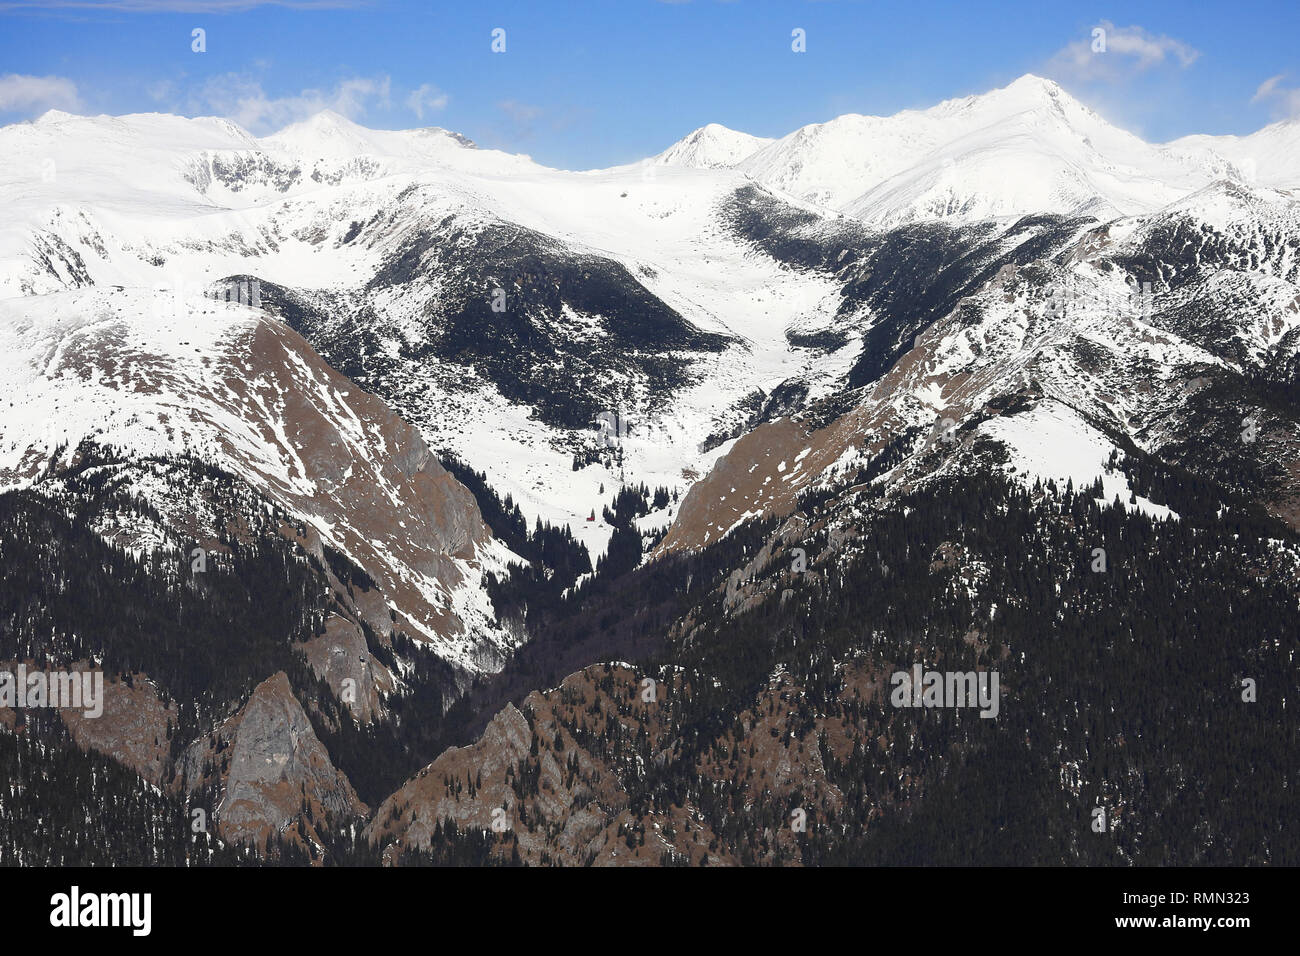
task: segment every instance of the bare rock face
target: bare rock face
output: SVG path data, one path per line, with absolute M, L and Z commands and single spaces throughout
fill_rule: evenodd
M 316 676 L 326 681 L 337 697 L 345 703 L 360 720 L 368 721 L 383 712 L 383 696 L 396 689 L 396 680 L 390 671 L 371 654 L 361 630 L 355 623 L 335 614 L 326 621 L 325 633 L 299 646 L 306 656 Z
M 641 772 L 636 758 L 622 749 L 633 740 L 644 741 L 660 761 L 674 748 L 659 703 L 641 700 L 642 675 L 623 665 L 594 665 L 567 677 L 556 690 L 528 695 L 521 710 L 507 704 L 472 746 L 449 749 L 379 807 L 364 834 L 371 842 L 383 846 L 387 863 L 400 863 L 405 851 L 428 848 L 438 822 L 455 821 L 457 828 L 486 830 L 499 834 L 504 856 L 514 847 L 528 864 L 659 865 L 665 853 L 698 863 L 707 856 L 709 865 L 730 862 L 708 848 L 718 841 L 681 806 L 640 817 L 632 812 L 625 776 Z M 675 679 L 658 684 L 658 694 L 677 695 L 680 684 Z
M 84 749 L 93 749 L 111 757 L 136 772 L 147 781 L 157 786 L 162 785 L 169 754 L 168 721 L 176 716 L 176 705 L 162 703 L 153 684 L 145 675 L 132 675 L 129 684 L 120 677 L 105 677 L 102 715 L 89 717 L 82 710 L 64 709 L 59 711 L 61 719 L 78 745 Z M 87 669 L 85 665 L 78 665 L 78 669 Z
M 711 472 L 692 486 L 684 497 L 676 519 L 655 551 L 657 557 L 674 551 L 697 550 L 722 539 L 739 522 L 758 515 L 784 515 L 793 510 L 809 479 L 819 475 L 811 469 L 834 460 L 844 449 L 826 439 L 825 433 L 814 433 L 805 425 L 787 417 L 761 425 L 740 438 L 715 464 Z
M 453 820 L 462 828 L 490 829 L 493 821 L 493 811 L 508 807 L 511 803 L 507 775 L 517 763 L 527 757 L 533 738 L 532 729 L 523 714 L 510 703 L 493 718 L 478 741 L 466 748 L 452 748 L 384 803 L 375 821 L 391 816 L 395 807 L 411 805 L 413 813 L 400 813 L 396 822 L 403 832 L 403 843 L 415 847 L 427 847 L 437 820 Z M 442 777 L 449 773 L 457 773 L 459 782 L 472 781 L 475 775 L 487 782 L 481 798 L 460 799 L 460 793 L 446 791 Z M 371 825 L 377 834 L 391 828 Z
M 449 594 L 464 582 L 463 561 L 473 558 L 476 547 L 490 537 L 471 493 L 441 467 L 416 430 L 393 413 L 381 400 L 364 392 L 328 367 L 293 330 L 265 319 L 249 330 L 244 358 L 233 360 L 224 383 L 244 411 L 271 408 L 276 414 L 261 417 L 262 439 L 276 454 L 266 467 L 250 461 L 273 495 L 299 513 L 318 516 L 330 529 L 331 542 L 357 561 L 375 581 L 411 631 L 438 641 L 458 637 L 464 626 L 449 609 Z
M 154 684 L 146 675 L 137 673 L 127 677 L 117 674 L 103 674 L 102 697 L 98 703 L 98 713 L 93 715 L 87 699 L 85 707 L 59 707 L 56 712 L 76 744 L 84 750 L 95 750 L 121 763 L 155 786 L 162 786 L 169 758 L 169 720 L 174 720 L 177 712 L 174 703 L 163 704 Z M 12 729 L 19 724 L 17 712 L 9 708 L 0 708 L 0 725 Z M 95 669 L 88 661 L 75 661 L 67 668 L 78 674 L 92 673 Z M 13 674 L 20 663 L 15 661 L 0 661 L 0 669 Z M 31 672 L 44 669 L 31 660 L 22 662 Z
M 497 668 L 518 642 L 495 626 L 482 601 L 466 594 L 478 589 L 479 552 L 492 539 L 471 492 L 443 469 L 418 432 L 382 402 L 333 369 L 294 330 L 254 309 L 198 297 L 178 305 L 159 293 L 93 289 L 44 297 L 38 315 L 0 306 L 1 365 L 17 400 L 0 433 L 0 489 L 32 483 L 57 454 L 67 455 L 85 436 L 130 454 L 173 455 L 199 452 L 302 520 L 307 548 L 319 556 L 323 544 L 343 553 L 363 569 L 375 586 L 362 589 L 356 610 L 378 634 L 385 635 L 396 625 L 468 674 Z M 75 423 L 50 430 L 45 422 Z
M 336 825 L 347 819 L 363 815 L 367 809 L 344 774 L 334 767 L 291 689 L 286 675 L 281 671 L 259 684 L 241 710 L 206 737 L 191 745 L 181 764 L 184 783 L 191 791 L 218 781 L 224 785 L 224 794 L 214 812 L 220 837 L 231 842 L 262 842 L 270 834 L 284 831 L 294 820 L 302 824 L 304 800 L 310 809 L 312 820 L 330 819 Z
M 458 830 L 477 829 L 497 834 L 494 852 L 534 865 L 657 866 L 667 862 L 714 866 L 742 863 L 741 844 L 749 844 L 753 862 L 788 863 L 799 860 L 799 839 L 789 820 L 798 815 L 813 825 L 831 826 L 845 795 L 828 778 L 820 741 L 842 762 L 863 742 L 857 725 L 836 716 L 813 716 L 803 688 L 784 670 L 776 672 L 714 745 L 697 752 L 673 732 L 677 707 L 696 692 L 680 671 L 643 674 L 625 664 L 592 665 L 565 678 L 558 688 L 529 694 L 520 710 L 507 704 L 473 745 L 447 750 L 378 808 L 363 836 L 383 848 L 385 863 L 401 864 L 408 852 L 429 847 L 439 822 L 455 821 Z M 734 816 L 753 823 L 727 834 L 692 804 L 649 807 L 631 797 L 649 772 L 676 764 L 703 788 L 730 793 Z M 858 706 L 881 700 L 883 675 L 856 664 L 844 668 L 840 701 Z

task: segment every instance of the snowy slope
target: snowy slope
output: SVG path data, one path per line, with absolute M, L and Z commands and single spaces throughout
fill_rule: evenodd
M 441 236 L 522 227 L 554 240 L 565 256 L 598 258 L 617 265 L 693 327 L 734 341 L 725 353 L 692 355 L 691 383 L 672 408 L 650 401 L 644 380 L 605 377 L 625 392 L 635 427 L 627 439 L 627 464 L 641 481 L 681 487 L 686 473 L 706 471 L 714 452 L 699 452 L 707 438 L 742 421 L 733 404 L 797 375 L 823 391 L 846 370 L 852 348 L 837 358 L 791 348 L 784 335 L 788 325 L 823 325 L 834 315 L 839 289 L 831 277 L 794 275 L 717 228 L 713 209 L 746 181 L 739 172 L 660 167 L 648 178 L 640 168 L 575 173 L 544 169 L 525 158 L 485 151 L 444 130 L 371 131 L 329 113 L 258 141 L 226 122 L 146 116 L 74 118 L 60 115 L 0 129 L 0 150 L 33 158 L 0 187 L 10 211 L 0 243 L 0 295 L 46 294 L 65 289 L 115 285 L 192 294 L 224 276 L 245 275 L 321 298 L 329 312 L 363 309 L 384 353 L 398 357 L 427 340 L 421 317 L 459 306 L 438 267 L 427 265 L 399 287 L 377 291 L 370 283 L 411 245 L 439 244 Z M 433 447 L 449 447 L 521 503 L 532 517 L 577 525 L 594 550 L 601 551 L 610 530 L 582 521 L 615 479 L 610 467 L 571 470 L 575 439 L 591 447 L 595 430 L 574 438 L 536 420 L 529 406 L 506 400 L 472 368 L 412 360 L 382 378 L 398 411 L 421 426 Z M 592 329 L 596 337 L 611 315 L 530 315 L 532 320 Z M 47 183 L 37 174 L 40 156 L 54 157 L 57 174 Z
M 851 114 L 801 128 L 735 162 L 733 166 L 767 186 L 884 227 L 919 220 L 947 219 L 968 222 L 994 216 L 1084 211 L 1107 218 L 1150 211 L 1218 178 L 1245 176 L 1242 165 L 1251 156 L 1268 182 L 1283 182 L 1300 171 L 1300 162 L 1287 147 L 1295 140 L 1292 130 L 1271 127 L 1238 148 L 1224 137 L 1155 147 L 1108 123 L 1049 80 L 1027 74 L 1001 90 L 950 100 L 926 110 L 907 110 L 886 118 Z M 690 153 L 692 137 L 672 147 L 661 156 Z
M 915 306 L 904 322 L 896 314 L 916 277 L 916 236 L 880 231 L 920 223 L 968 223 L 1033 214 L 1160 217 L 1190 202 L 1206 223 L 1230 186 L 1248 180 L 1240 165 L 1253 158 L 1258 179 L 1287 183 L 1295 124 L 1280 124 L 1237 142 L 1219 138 L 1153 146 L 1107 123 L 1050 82 L 1029 75 L 1000 90 L 890 117 L 846 116 L 767 142 L 710 124 L 651 160 L 615 169 L 572 172 L 547 169 L 526 158 L 482 149 L 446 130 L 375 131 L 328 112 L 259 140 L 225 120 L 144 115 L 80 118 L 58 113 L 0 129 L 0 154 L 17 158 L 0 172 L 0 297 L 32 297 L 93 288 L 191 298 L 226 276 L 254 276 L 311 314 L 267 306 L 420 430 L 431 448 L 448 448 L 521 504 L 529 518 L 572 524 L 595 552 L 602 550 L 610 529 L 582 520 L 612 495 L 618 474 L 610 456 L 594 461 L 596 412 L 623 407 L 633 427 L 622 439 L 630 479 L 684 489 L 711 467 L 781 394 L 805 405 L 886 371 L 897 344 L 939 317 Z M 741 229 L 727 216 L 758 181 L 778 214 L 804 223 L 774 247 L 762 217 Z M 927 254 L 958 259 L 989 238 L 982 228 L 948 234 Z M 856 216 L 870 227 L 855 234 L 826 206 Z M 1283 194 L 1257 189 L 1254 207 L 1283 204 Z M 893 250 L 862 269 L 864 244 Z M 486 309 L 497 288 L 505 293 L 505 313 Z M 1133 229 L 1136 219 L 1119 219 L 1111 236 Z
M 25 486 L 37 480 L 51 464 L 70 462 L 83 440 L 140 457 L 194 455 L 223 468 L 302 519 L 319 537 L 366 569 L 409 632 L 429 641 L 444 659 L 470 672 L 499 667 L 514 641 L 495 626 L 487 600 L 478 587 L 481 569 L 498 567 L 504 555 L 490 537 L 471 495 L 437 464 L 415 430 L 329 367 L 293 331 L 246 306 L 197 298 L 178 303 L 143 291 L 90 290 L 0 300 L 0 379 L 6 383 L 7 404 L 0 426 L 0 489 Z M 370 623 L 382 634 L 392 627 L 382 604 Z
M 1216 136 L 1199 134 L 1181 138 L 1165 145 L 1169 153 L 1185 154 L 1190 162 L 1212 162 L 1214 157 L 1223 157 L 1239 169 L 1248 182 L 1288 189 L 1300 189 L 1300 121 L 1289 120 L 1275 123 L 1246 136 Z
M 772 143 L 772 139 L 753 136 L 716 124 L 709 124 L 696 130 L 655 157 L 652 162 L 658 165 L 681 166 L 695 168 L 714 168 L 735 166 L 760 149 Z
M 661 549 L 692 549 L 714 542 L 748 517 L 788 513 L 801 493 L 869 480 L 885 489 L 905 489 L 939 476 L 994 468 L 1025 482 L 1072 480 L 1076 488 L 1101 478 L 1104 494 L 1158 517 L 1171 517 L 1170 509 L 1133 493 L 1122 474 L 1110 465 L 1112 453 L 1122 461 L 1134 449 L 1223 484 L 1296 525 L 1300 516 L 1300 416 L 1284 397 L 1300 368 L 1300 202 L 1280 191 L 1221 180 L 1150 215 L 1085 227 L 1059 253 L 1021 265 L 1010 262 L 926 329 L 882 376 L 861 391 L 850 409 L 828 424 L 797 416 L 762 425 L 735 445 L 689 493 Z

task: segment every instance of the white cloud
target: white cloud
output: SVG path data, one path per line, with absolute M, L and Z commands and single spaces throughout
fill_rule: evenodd
M 67 78 L 52 76 L 42 77 L 9 73 L 0 75 L 0 113 L 11 112 L 41 112 L 53 108 L 74 111 L 80 109 L 80 100 L 75 83 Z
M 1286 118 L 1300 118 L 1300 88 L 1281 86 L 1282 81 L 1286 78 L 1286 74 L 1277 74 L 1261 83 L 1250 100 L 1252 104 L 1262 102 L 1270 103 L 1276 113 Z
M 349 78 L 338 83 L 333 90 L 306 89 L 297 94 L 279 97 L 268 96 L 259 81 L 246 75 L 230 73 L 211 78 L 189 97 L 187 112 L 192 114 L 213 113 L 224 117 L 255 133 L 270 132 L 328 109 L 354 120 L 361 120 L 371 108 L 388 109 L 391 105 L 390 96 L 391 86 L 389 76 Z
M 1285 78 L 1285 74 L 1277 74 L 1261 83 L 1250 100 L 1251 104 L 1268 99 L 1278 91 L 1278 84 Z
M 544 111 L 541 107 L 525 103 L 512 99 L 497 102 L 497 107 L 507 118 L 508 138 L 518 140 L 531 138 L 535 131 L 535 121 L 543 115 Z
M 533 120 L 540 116 L 543 112 L 541 107 L 520 102 L 512 99 L 498 102 L 498 107 L 512 119 L 519 122 L 525 122 Z
M 176 93 L 176 86 L 174 82 L 170 80 L 165 79 L 146 86 L 146 92 L 150 98 L 156 102 L 162 102 L 173 98 Z
M 1118 27 L 1110 21 L 1102 20 L 1086 37 L 1068 44 L 1052 55 L 1046 72 L 1076 80 L 1117 82 L 1155 67 L 1171 65 L 1184 69 L 1192 65 L 1200 56 L 1200 52 L 1183 41 L 1162 34 L 1156 35 L 1137 25 Z
M 444 109 L 447 105 L 449 97 L 430 84 L 423 84 L 411 92 L 406 99 L 406 104 L 416 115 L 420 120 L 424 119 L 425 111 L 436 112 Z

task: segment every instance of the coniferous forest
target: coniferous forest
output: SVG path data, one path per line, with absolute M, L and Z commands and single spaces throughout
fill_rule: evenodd
M 167 726 L 170 759 L 232 712 L 253 685 L 274 671 L 285 671 L 328 755 L 372 808 L 447 748 L 471 743 L 500 709 L 599 660 L 631 661 L 645 672 L 685 674 L 680 691 L 659 704 L 656 737 L 569 726 L 573 739 L 614 766 L 632 814 L 652 818 L 689 806 L 721 851 L 746 864 L 1294 864 L 1299 850 L 1288 827 L 1298 748 L 1285 694 L 1299 676 L 1288 639 L 1296 621 L 1295 534 L 1224 490 L 1140 461 L 1127 461 L 1132 486 L 1183 515 L 1164 521 L 1102 497 L 1102 487 L 1025 486 L 990 474 L 952 478 L 887 503 L 866 483 L 845 491 L 837 506 L 855 515 L 852 540 L 830 542 L 823 530 L 802 540 L 808 570 L 790 573 L 788 546 L 745 581 L 757 597 L 738 614 L 727 608 L 728 582 L 774 539 L 775 520 L 750 522 L 708 549 L 643 564 L 609 558 L 594 570 L 564 532 L 516 525 L 516 544 L 534 559 L 490 586 L 500 614 L 524 618 L 531 638 L 500 672 L 448 699 L 446 670 L 407 636 L 368 640 L 376 657 L 413 667 L 385 720 L 360 724 L 309 669 L 296 645 L 318 632 L 335 597 L 325 577 L 363 589 L 374 584 L 337 554 L 319 562 L 279 535 L 231 538 L 198 587 L 175 553 L 124 553 L 91 529 L 99 514 L 132 508 L 108 486 L 87 490 L 69 474 L 63 487 L 80 491 L 71 510 L 25 491 L 0 496 L 0 592 L 6 660 L 58 665 L 90 657 L 117 674 L 144 673 L 176 711 Z M 380 848 L 357 835 L 364 820 L 322 829 L 309 799 L 297 824 L 256 846 L 232 846 L 183 826 L 195 795 L 152 786 L 108 756 L 79 747 L 48 713 L 18 711 L 0 739 L 12 799 L 4 802 L 6 861 L 12 863 L 377 864 Z M 773 673 L 783 673 L 799 695 L 781 731 L 782 745 L 817 753 L 835 800 L 768 790 L 734 770 Z M 942 670 L 997 670 L 1003 693 L 996 721 L 971 711 L 894 709 L 875 685 L 916 662 Z M 405 864 L 520 863 L 513 837 L 436 820 L 430 843 L 403 856 Z M 607 515 L 639 555 L 643 543 L 630 520 L 650 509 L 645 489 L 619 495 Z M 806 798 L 815 823 L 792 843 L 774 839 L 795 801 Z M 88 809 L 110 840 L 58 838 L 79 829 Z M 799 513 L 815 519 L 829 499 L 820 494 L 803 499 Z M 1109 823 L 1105 839 L 1088 827 L 1099 807 Z M 538 769 L 521 763 L 515 785 Z M 218 483 L 229 478 L 185 462 Z

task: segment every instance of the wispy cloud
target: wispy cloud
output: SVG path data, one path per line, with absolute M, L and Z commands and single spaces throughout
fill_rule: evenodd
M 116 12 L 151 14 L 174 13 L 227 13 L 240 12 L 264 6 L 275 6 L 301 10 L 322 9 L 342 9 L 369 6 L 373 0 L 0 0 L 0 13 L 29 10 L 98 10 Z
M 389 76 L 357 77 L 342 80 L 331 90 L 307 89 L 293 95 L 273 96 L 267 94 L 259 80 L 244 74 L 230 73 L 210 78 L 187 98 L 183 111 L 192 114 L 209 113 L 224 117 L 255 133 L 270 132 L 328 109 L 354 120 L 360 120 L 373 108 L 387 109 L 391 107 Z
M 1163 34 L 1154 34 L 1137 25 L 1120 27 L 1108 20 L 1102 20 L 1085 37 L 1070 43 L 1056 52 L 1049 60 L 1046 72 L 1064 78 L 1087 82 L 1118 82 L 1157 67 L 1172 66 L 1182 69 L 1189 67 L 1199 58 L 1200 52 L 1185 42 Z
M 553 136 L 590 121 L 593 112 L 590 108 L 571 105 L 538 105 L 511 98 L 495 102 L 495 117 L 477 129 L 476 139 L 481 145 L 517 152 L 535 139 Z
M 1283 86 L 1282 81 L 1287 78 L 1285 73 L 1268 78 L 1260 84 L 1251 99 L 1250 103 L 1269 103 L 1275 113 L 1285 118 L 1300 118 L 1300 88 Z
M 418 119 L 423 120 L 426 111 L 432 113 L 442 110 L 448 105 L 449 96 L 430 84 L 423 84 L 414 90 L 406 97 L 405 104 L 411 111 L 415 113 Z
M 536 121 L 543 115 L 544 111 L 541 107 L 525 103 L 511 98 L 497 103 L 497 108 L 504 114 L 508 121 L 509 130 L 508 135 L 516 139 L 528 139 L 534 134 Z
M 497 107 L 515 122 L 525 123 L 533 121 L 542 115 L 543 111 L 541 107 L 524 103 L 513 99 L 509 99 L 498 102 Z
M 164 79 L 148 85 L 145 89 L 146 93 L 153 101 L 161 103 L 175 98 L 177 91 L 176 85 L 172 80 Z
M 0 113 L 11 112 L 40 112 L 53 108 L 75 111 L 81 106 L 76 84 L 68 78 L 53 76 L 34 76 L 9 73 L 0 75 Z

